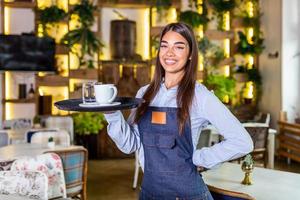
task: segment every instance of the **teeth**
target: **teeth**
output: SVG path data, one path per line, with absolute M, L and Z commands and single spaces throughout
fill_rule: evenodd
M 176 63 L 176 61 L 175 60 L 167 59 L 166 58 L 165 63 L 171 65 Z

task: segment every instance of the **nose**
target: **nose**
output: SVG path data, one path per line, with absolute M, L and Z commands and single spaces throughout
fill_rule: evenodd
M 166 53 L 166 55 L 171 56 L 175 54 L 174 51 L 173 47 L 169 47 Z

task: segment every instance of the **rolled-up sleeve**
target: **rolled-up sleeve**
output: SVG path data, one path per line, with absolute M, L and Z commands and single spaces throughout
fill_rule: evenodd
M 247 154 L 253 150 L 253 143 L 251 137 L 242 125 L 236 118 L 227 108 L 225 105 L 223 105 L 215 95 L 207 90 L 202 93 L 202 102 L 199 107 L 202 111 L 204 118 L 208 120 L 218 131 L 221 136 L 225 137 L 223 141 L 214 145 L 210 147 L 205 147 L 194 151 L 193 158 L 193 163 L 198 166 L 201 166 L 207 168 L 211 168 L 220 163 L 237 158 L 238 158 Z

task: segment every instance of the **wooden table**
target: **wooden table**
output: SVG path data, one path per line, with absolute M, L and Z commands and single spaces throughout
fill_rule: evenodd
M 241 169 L 241 165 L 233 163 L 224 163 L 219 168 L 207 171 L 202 173 L 203 178 L 206 184 L 216 187 L 228 190 L 245 193 L 253 197 L 258 200 L 295 200 L 300 198 L 300 174 L 293 173 L 275 170 L 263 168 L 256 167 L 251 175 L 252 177 L 253 185 L 248 186 L 240 184 L 244 177 L 244 173 Z
M 74 149 L 83 148 L 82 146 L 74 146 L 76 145 L 68 146 L 58 146 L 58 145 L 53 148 L 51 148 L 47 147 L 47 144 L 36 144 L 28 143 L 24 143 L 22 144 L 14 144 L 6 146 L 0 148 L 0 161 L 12 160 L 15 159 L 25 156 L 34 156 L 42 154 L 49 151 L 64 150 L 70 150 Z

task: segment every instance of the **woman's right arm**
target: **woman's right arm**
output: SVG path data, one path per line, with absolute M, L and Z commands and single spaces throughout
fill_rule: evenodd
M 125 120 L 120 110 L 112 113 L 108 113 L 104 114 L 105 117 L 108 123 L 107 130 L 108 134 L 122 152 L 128 154 L 132 153 L 139 149 L 141 145 L 140 136 L 137 124 L 133 123 L 133 118 L 135 113 L 135 109 L 133 109 L 129 117 L 128 122 Z M 140 98 L 142 97 L 146 87 L 142 87 L 137 93 L 136 97 Z

